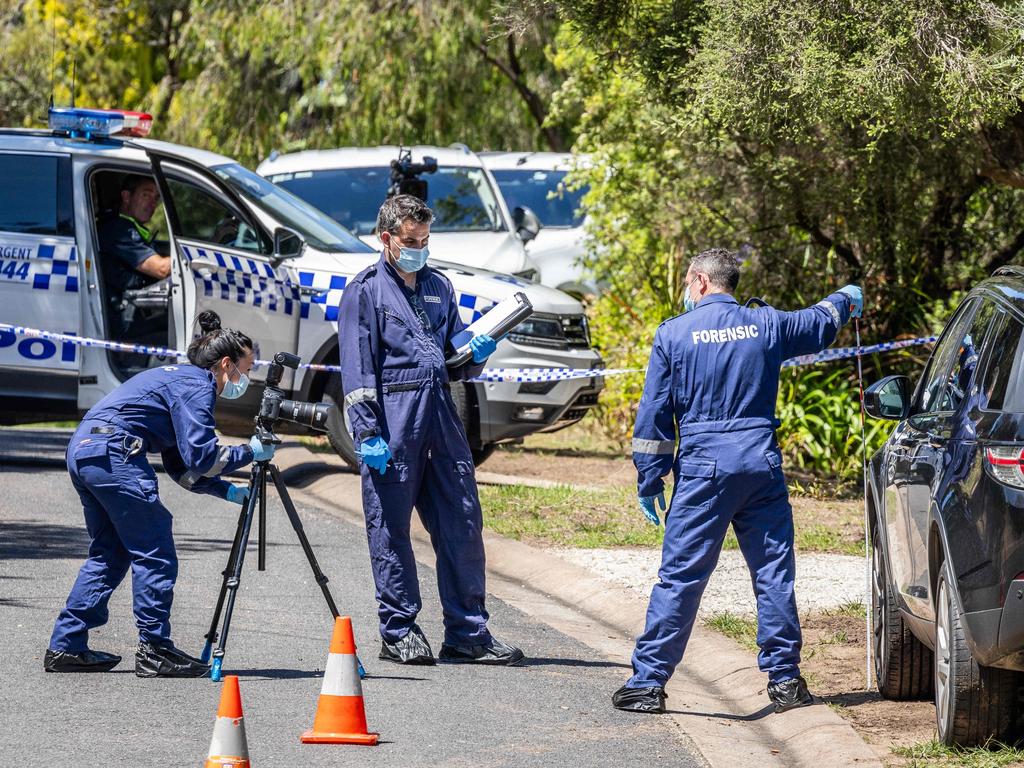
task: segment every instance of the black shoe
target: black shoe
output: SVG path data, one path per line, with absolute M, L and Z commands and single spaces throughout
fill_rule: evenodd
M 154 677 L 193 678 L 205 676 L 210 673 L 210 666 L 178 649 L 170 642 L 160 645 L 144 642 L 140 642 L 136 652 L 136 676 L 148 678 Z
M 614 707 L 621 710 L 628 711 L 660 714 L 665 712 L 665 701 L 667 695 L 663 687 L 631 688 L 624 685 L 613 694 L 612 701 Z
M 439 656 L 440 660 L 447 663 L 472 663 L 490 665 L 515 666 L 521 663 L 525 657 L 522 651 L 491 636 L 485 644 L 465 645 L 443 644 Z
M 814 698 L 809 692 L 803 676 L 776 683 L 770 683 L 767 688 L 768 695 L 775 707 L 775 713 L 780 713 L 792 709 L 810 705 L 814 703 Z
M 425 636 L 417 625 L 413 625 L 405 636 L 393 644 L 382 640 L 379 659 L 401 664 L 430 666 L 436 664 L 436 660 Z
M 47 649 L 44 656 L 44 671 L 49 672 L 108 672 L 123 660 L 121 656 L 87 649 L 82 652 L 75 652 Z

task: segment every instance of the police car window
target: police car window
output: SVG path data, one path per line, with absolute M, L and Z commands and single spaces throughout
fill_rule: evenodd
M 1024 325 L 1011 314 L 1003 312 L 993 326 L 992 336 L 989 346 L 988 362 L 980 391 L 980 407 L 989 410 L 1016 413 L 1024 413 Z
M 175 232 L 176 237 L 262 254 L 268 253 L 259 234 L 240 216 L 220 199 L 209 192 L 193 184 L 170 176 L 167 181 L 174 204 L 174 209 L 178 219 L 178 228 Z
M 243 197 L 269 214 L 281 223 L 297 231 L 313 247 L 323 251 L 354 253 L 372 253 L 374 250 L 347 231 L 334 220 L 295 195 L 237 164 L 214 167 L 213 171 Z
M 374 233 L 378 211 L 390 185 L 390 167 L 382 166 L 273 174 L 268 178 L 327 214 L 358 236 Z M 443 166 L 435 173 L 421 176 L 428 184 L 427 204 L 435 211 L 432 232 L 481 231 L 504 231 L 505 227 L 494 191 L 481 168 Z
M 511 170 L 493 170 L 492 173 L 510 210 L 519 207 L 528 207 L 537 215 L 544 227 L 566 228 L 582 226 L 583 221 L 581 206 L 583 196 L 587 193 L 587 188 L 569 189 L 565 182 L 567 172 L 559 171 L 515 169 Z
M 0 154 L 0 231 L 16 233 L 53 236 L 72 233 L 64 231 L 65 227 L 61 226 L 60 199 L 63 195 L 59 187 L 59 167 L 61 159 L 55 156 L 8 154 Z

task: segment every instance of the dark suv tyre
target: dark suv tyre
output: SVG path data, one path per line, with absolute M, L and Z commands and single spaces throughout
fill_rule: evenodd
M 932 692 L 933 653 L 923 643 L 914 636 L 904 622 L 890 587 L 880 540 L 880 534 L 876 525 L 872 538 L 872 608 L 875 675 L 879 692 L 884 698 L 894 700 L 907 700 L 928 698 Z
M 1012 742 L 1016 734 L 1016 721 L 1019 711 L 1017 700 L 1019 687 L 1024 681 L 1024 676 L 1017 672 L 980 666 L 975 661 L 967 644 L 955 598 L 951 588 L 949 567 L 945 561 L 940 571 L 936 593 L 936 625 L 934 679 L 938 739 L 944 744 L 968 746 L 985 744 L 989 740 Z

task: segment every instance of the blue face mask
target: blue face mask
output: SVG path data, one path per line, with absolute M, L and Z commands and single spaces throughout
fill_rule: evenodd
M 684 291 L 683 303 L 684 309 L 687 312 L 692 311 L 695 307 L 697 302 L 690 297 L 690 286 L 696 281 L 696 277 L 691 283 L 687 285 Z
M 249 382 L 248 376 L 240 372 L 234 365 L 236 373 L 240 373 L 238 382 L 232 382 L 229 378 L 225 380 L 224 386 L 220 396 L 226 399 L 231 400 L 236 399 L 242 396 L 246 390 Z
M 404 272 L 409 273 L 418 272 L 426 263 L 429 256 L 429 252 L 427 247 L 419 249 L 399 247 L 400 255 L 396 262 L 395 266 Z

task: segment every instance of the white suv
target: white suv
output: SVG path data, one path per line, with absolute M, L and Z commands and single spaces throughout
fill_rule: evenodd
M 587 188 L 568 189 L 565 182 L 566 176 L 581 159 L 570 154 L 549 152 L 481 152 L 480 157 L 496 181 L 508 208 L 531 210 L 541 226 L 537 236 L 526 243 L 527 252 L 540 272 L 537 281 L 579 297 L 597 293 L 596 284 L 583 265 L 586 249 L 584 219 L 581 204 Z
M 264 358 L 282 350 L 300 355 L 304 363 L 338 365 L 337 316 L 340 296 L 348 280 L 378 258 L 376 252 L 324 214 L 227 157 L 165 142 L 104 135 L 104 118 L 91 118 L 89 138 L 71 138 L 66 131 L 78 115 L 103 114 L 95 110 L 64 110 L 62 131 L 0 129 L 0 306 L 0 323 L 99 339 L 111 339 L 112 317 L 102 278 L 109 256 L 98 251 L 97 225 L 103 215 L 115 212 L 122 182 L 131 173 L 157 179 L 163 204 L 150 226 L 167 238 L 162 247 L 172 256 L 172 276 L 124 298 L 167 333 L 144 342 L 183 351 L 195 333 L 194 318 L 206 308 L 218 312 L 226 326 L 246 331 L 257 343 Z M 29 422 L 81 414 L 138 368 L 161 362 L 147 355 L 128 356 L 100 348 L 27 336 L 0 325 L 0 423 Z M 489 364 L 495 367 L 547 367 L 589 369 L 600 367 L 601 357 L 591 349 L 581 305 L 564 294 L 506 275 L 437 263 L 454 284 L 464 320 L 471 321 L 514 291 L 526 292 L 537 313 L 502 342 Z M 476 458 L 481 461 L 497 442 L 570 425 L 595 405 L 602 381 L 598 376 L 538 384 L 476 383 L 454 390 Z M 338 400 L 338 374 L 302 368 L 286 372 L 281 384 L 291 398 L 308 401 Z M 248 435 L 261 395 L 266 369 L 256 368 L 253 385 L 242 399 L 218 403 L 218 424 L 227 434 Z M 353 460 L 351 440 L 336 416 L 330 425 L 330 441 L 345 458 Z M 281 423 L 283 434 L 306 431 L 295 424 Z

